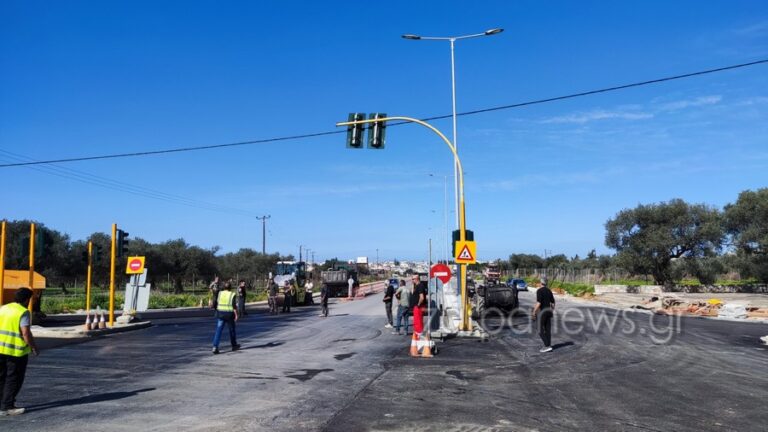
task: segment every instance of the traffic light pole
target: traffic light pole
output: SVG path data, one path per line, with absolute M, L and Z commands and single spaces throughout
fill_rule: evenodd
M 34 269 L 35 247 L 35 236 L 36 224 L 31 222 L 30 231 L 29 256 L 29 271 L 28 284 L 30 289 L 34 291 Z M 32 317 L 32 312 L 34 304 L 34 295 L 29 299 L 28 309 L 30 312 L 30 316 Z
M 92 268 L 92 261 L 93 263 L 92 257 L 93 245 L 92 241 L 88 241 L 87 251 L 88 255 L 87 260 L 87 269 L 86 292 L 86 313 L 89 313 L 90 309 L 91 288 Z
M 113 328 L 114 322 L 114 310 L 115 288 L 115 280 L 116 258 L 116 247 L 117 225 L 112 223 L 111 250 L 110 279 L 109 313 L 109 326 Z
M 347 126 L 390 121 L 402 121 L 416 123 L 425 127 L 431 130 L 435 133 L 444 141 L 451 151 L 454 157 L 454 162 L 457 168 L 457 176 L 459 184 L 459 221 L 460 241 L 466 241 L 466 217 L 465 210 L 464 189 L 463 168 L 455 146 L 451 142 L 444 134 L 430 124 L 418 119 L 406 117 L 395 116 L 374 119 L 342 122 L 336 123 L 336 126 Z M 461 294 L 462 304 L 461 312 L 462 316 L 460 330 L 465 331 L 472 331 L 469 310 L 469 303 L 466 280 L 467 274 L 467 264 L 459 264 L 460 271 L 459 282 Z
M 5 261 L 5 255 L 6 233 L 6 222 L 4 219 L 1 223 L 0 232 L 0 306 L 4 305 L 3 304 L 4 279 L 5 267 L 4 269 Z

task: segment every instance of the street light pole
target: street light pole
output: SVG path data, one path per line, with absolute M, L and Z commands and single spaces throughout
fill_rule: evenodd
M 454 148 L 458 151 L 457 136 L 457 125 L 455 67 L 455 41 L 460 40 L 493 35 L 503 32 L 503 28 L 493 28 L 482 33 L 459 36 L 443 37 L 421 36 L 413 34 L 408 34 L 402 35 L 402 38 L 412 40 L 433 40 L 444 41 L 446 40 L 450 42 L 451 58 L 451 81 L 452 103 L 453 141 Z M 459 203 L 459 195 L 458 164 L 454 163 L 455 197 L 456 224 L 459 225 L 460 212 Z

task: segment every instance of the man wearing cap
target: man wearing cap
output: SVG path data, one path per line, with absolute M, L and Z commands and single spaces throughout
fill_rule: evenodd
M 540 279 L 542 287 L 536 291 L 536 303 L 532 312 L 532 320 L 536 321 L 538 313 L 539 317 L 539 334 L 545 346 L 539 351 L 543 353 L 552 352 L 551 341 L 551 323 L 555 306 L 555 300 L 552 292 L 548 287 L 548 278 L 545 276 Z
M 15 406 L 16 398 L 23 384 L 30 352 L 37 356 L 39 352 L 30 328 L 31 324 L 30 313 L 24 305 L 28 304 L 33 294 L 29 288 L 21 288 L 15 292 L 14 302 L 0 307 L 0 417 L 17 415 L 25 413 L 25 408 Z

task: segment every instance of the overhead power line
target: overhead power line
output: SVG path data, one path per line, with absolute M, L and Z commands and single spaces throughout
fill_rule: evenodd
M 258 214 L 246 210 L 217 204 L 167 193 L 88 173 L 81 171 L 54 165 L 44 165 L 42 166 L 28 166 L 29 169 L 99 187 L 145 197 L 173 204 L 177 204 L 195 208 L 224 213 L 256 218 Z M 23 155 L 0 149 L 0 158 L 7 160 L 26 161 L 32 160 Z
M 242 146 L 303 139 L 345 133 L 345 129 L 330 131 L 297 135 L 212 145 L 185 147 L 149 151 L 111 154 L 58 159 L 0 164 L 0 168 L 58 163 L 144 156 L 205 150 L 232 147 Z M 587 96 L 626 89 L 694 77 L 758 65 L 768 63 L 768 59 L 756 61 L 672 76 L 587 91 L 554 97 L 541 99 L 458 113 L 457 116 L 466 116 L 539 104 Z M 449 114 L 424 118 L 424 121 L 444 119 L 453 116 Z M 404 123 L 392 123 L 393 126 Z

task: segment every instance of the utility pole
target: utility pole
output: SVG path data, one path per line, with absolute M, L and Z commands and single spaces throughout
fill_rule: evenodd
M 260 217 L 256 217 L 257 220 L 261 220 L 262 222 L 262 254 L 264 255 L 266 254 L 265 249 L 266 251 L 265 244 L 266 224 L 266 220 L 272 217 L 270 216 L 272 215 L 267 215 Z
M 298 259 L 299 263 L 302 259 L 302 249 L 303 245 L 299 245 L 299 261 Z

